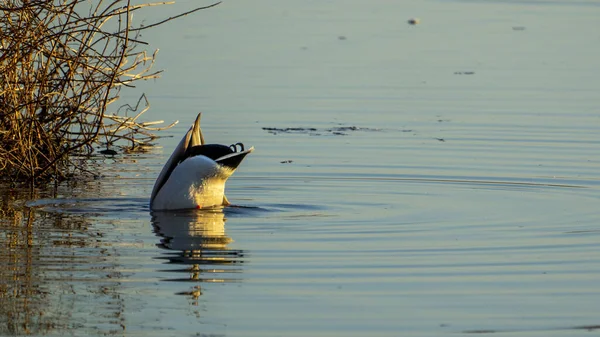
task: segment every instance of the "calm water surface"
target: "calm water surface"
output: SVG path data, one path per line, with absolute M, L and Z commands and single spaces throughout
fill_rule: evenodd
M 259 1 L 230 1 L 145 34 L 144 38 L 161 50 L 157 67 L 167 69 L 162 79 L 137 87 L 152 99 L 147 119 L 181 120 L 151 153 L 100 158 L 93 164 L 106 177 L 60 186 L 57 193 L 3 189 L 0 225 L 0 335 L 245 336 L 426 336 L 500 333 L 517 336 L 588 335 L 600 332 L 600 211 L 600 97 L 600 5 L 595 1 Z M 240 141 L 257 147 L 227 184 L 227 197 L 238 207 L 202 212 L 150 213 L 147 203 L 155 177 L 198 111 L 203 111 L 203 130 L 209 142 L 230 144 Z M 181 1 L 178 5 L 148 13 L 148 23 L 202 3 Z M 421 17 L 420 26 L 405 24 L 410 17 Z M 122 98 L 135 100 L 135 91 Z

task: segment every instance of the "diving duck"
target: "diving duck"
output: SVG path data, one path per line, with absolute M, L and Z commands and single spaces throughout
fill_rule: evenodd
M 180 142 L 164 166 L 155 183 L 150 200 L 150 208 L 155 211 L 168 210 L 209 208 L 230 205 L 224 193 L 226 181 L 235 171 L 247 154 L 251 153 L 255 148 L 245 149 L 242 143 L 233 144 L 229 146 L 217 144 L 205 144 L 200 125 L 201 112 L 197 117 L 193 125 Z

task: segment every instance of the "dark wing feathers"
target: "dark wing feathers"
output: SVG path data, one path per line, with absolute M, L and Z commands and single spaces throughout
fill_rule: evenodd
M 190 157 L 201 155 L 205 156 L 211 159 L 216 161 L 217 159 L 229 154 L 234 153 L 231 147 L 225 145 L 215 144 L 207 144 L 205 145 L 201 145 L 189 147 L 180 162 Z

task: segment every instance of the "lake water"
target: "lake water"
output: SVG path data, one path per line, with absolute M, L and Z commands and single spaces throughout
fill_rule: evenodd
M 160 52 L 156 67 L 166 70 L 161 80 L 142 83 L 135 90 L 123 93 L 123 101 L 133 103 L 138 92 L 146 92 L 153 106 L 144 119 L 181 120 L 150 153 L 100 158 L 92 165 L 106 176 L 62 185 L 56 193 L 4 189 L 0 222 L 0 335 L 237 336 L 428 336 L 502 333 L 515 336 L 589 335 L 600 331 L 600 94 L 600 1 L 533 0 L 463 1 L 288 1 L 230 1 L 142 34 Z M 227 183 L 227 197 L 236 206 L 220 211 L 151 214 L 148 198 L 160 169 L 199 111 L 203 111 L 203 131 L 208 142 L 228 144 L 239 142 L 256 148 Z M 151 9 L 137 18 L 152 22 L 209 2 L 180 1 L 177 5 Z M 421 18 L 419 26 L 406 24 L 411 17 Z

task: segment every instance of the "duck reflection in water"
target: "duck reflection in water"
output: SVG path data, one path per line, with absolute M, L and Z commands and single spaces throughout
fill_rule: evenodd
M 154 231 L 161 241 L 156 246 L 167 251 L 157 258 L 167 260 L 167 264 L 181 265 L 185 268 L 162 270 L 171 275 L 187 274 L 186 277 L 169 277 L 164 281 L 195 282 L 235 282 L 241 280 L 236 275 L 242 271 L 239 265 L 243 262 L 244 252 L 240 250 L 232 250 L 227 247 L 233 240 L 225 234 L 225 215 L 222 208 L 182 211 L 172 212 L 152 212 L 152 221 Z M 177 294 L 192 296 L 196 299 L 201 293 L 200 286 L 195 286 L 190 291 Z

